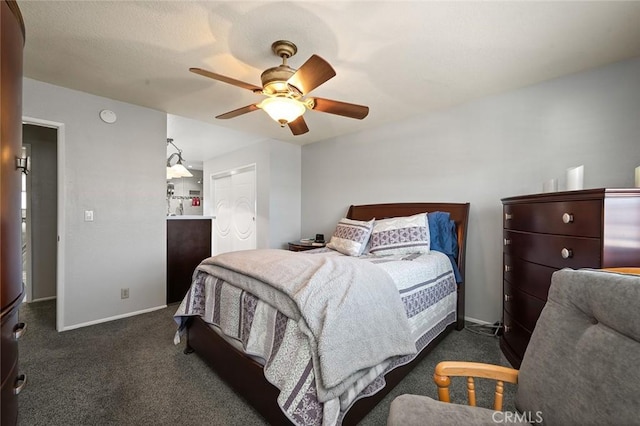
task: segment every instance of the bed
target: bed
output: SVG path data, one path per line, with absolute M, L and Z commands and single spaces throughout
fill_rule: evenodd
M 329 249 L 298 253 L 271 250 L 246 252 L 238 265 L 238 256 L 226 258 L 222 256 L 206 259 L 195 273 L 192 287 L 175 315 L 187 340 L 185 353 L 195 352 L 272 424 L 356 424 L 450 331 L 464 327 L 464 274 L 466 237 L 469 203 L 398 203 L 390 204 L 352 205 L 345 218 L 354 222 L 383 223 L 382 219 L 411 217 L 425 212 L 445 214 L 448 221 L 455 224 L 454 237 L 457 251 L 450 256 L 432 251 L 424 254 L 366 255 L 355 259 Z M 313 280 L 319 275 L 316 271 L 329 270 L 328 277 L 337 268 L 357 263 L 358 277 L 366 277 L 367 286 L 374 286 L 378 276 L 367 275 L 374 269 L 386 268 L 387 277 L 404 265 L 421 273 L 428 263 L 439 281 L 432 286 L 449 287 L 436 307 L 416 313 L 416 323 L 424 323 L 428 317 L 438 318 L 437 325 L 429 324 L 414 325 L 408 312 L 409 296 L 398 301 L 410 318 L 410 329 L 396 330 L 392 327 L 368 327 L 375 330 L 369 337 L 367 327 L 359 329 L 349 321 L 350 333 L 364 333 L 345 347 L 357 346 L 362 342 L 363 348 L 354 351 L 367 356 L 360 356 L 348 362 L 334 341 L 330 343 L 331 329 L 335 334 L 346 333 L 341 327 L 331 327 L 325 324 L 314 326 L 315 321 L 304 315 L 302 322 L 286 303 L 279 303 L 280 299 L 269 299 L 275 291 L 253 287 L 255 281 L 269 281 L 267 262 L 258 271 L 249 273 L 240 267 L 242 262 L 259 264 L 262 258 L 274 257 L 274 265 L 293 256 L 308 266 L 285 268 L 277 267 L 278 279 L 293 283 L 309 269 L 315 269 Z M 400 351 L 406 341 L 396 335 L 409 335 L 418 353 L 401 352 L 384 354 L 380 362 L 366 359 L 369 354 L 365 348 L 373 342 L 384 349 Z M 407 274 L 413 278 L 397 278 L 408 293 L 419 287 L 409 280 L 426 281 L 416 273 Z M 362 311 L 363 318 L 371 315 L 368 324 L 382 323 L 376 316 L 375 310 Z M 271 322 L 271 328 L 261 329 L 255 316 Z M 311 336 L 323 335 L 321 339 L 308 339 L 310 348 L 304 347 L 304 334 Z M 333 276 L 319 288 L 341 281 Z M 267 336 L 272 329 L 281 331 L 278 338 Z M 304 300 L 315 300 L 327 292 L 323 291 Z M 374 294 L 383 293 L 384 284 L 380 283 Z M 296 299 L 302 293 L 299 288 L 294 289 Z M 345 364 L 356 371 L 345 371 Z M 288 361 L 290 373 L 284 374 Z M 342 294 L 341 303 L 348 298 Z M 213 306 L 205 308 L 207 302 Z

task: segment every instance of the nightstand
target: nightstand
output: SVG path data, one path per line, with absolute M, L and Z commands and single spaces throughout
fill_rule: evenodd
M 325 246 L 325 244 L 319 245 L 304 244 L 300 243 L 290 242 L 288 244 L 288 250 L 296 252 L 305 251 L 313 249 L 321 248 Z

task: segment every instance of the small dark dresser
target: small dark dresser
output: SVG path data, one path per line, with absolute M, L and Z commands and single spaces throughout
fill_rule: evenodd
M 212 220 L 208 218 L 185 218 L 177 217 L 167 219 L 167 280 L 166 303 L 169 304 L 182 301 L 190 287 L 194 271 L 201 261 L 211 256 L 212 250 Z

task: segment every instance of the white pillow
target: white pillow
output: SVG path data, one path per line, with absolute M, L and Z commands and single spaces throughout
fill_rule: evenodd
M 430 249 L 430 236 L 428 224 L 427 213 L 421 213 L 411 216 L 399 217 L 380 220 L 375 222 L 371 237 L 370 253 L 378 255 L 421 253 L 428 253 Z
M 360 256 L 363 252 L 366 246 L 372 231 L 374 220 L 368 221 L 360 221 L 343 218 L 338 223 L 335 231 L 326 247 L 336 250 L 341 253 L 351 256 Z

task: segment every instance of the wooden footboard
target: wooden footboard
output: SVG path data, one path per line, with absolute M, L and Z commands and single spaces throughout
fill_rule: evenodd
M 277 403 L 278 389 L 266 380 L 262 366 L 232 346 L 221 337 L 199 317 L 193 317 L 187 329 L 187 348 L 193 350 L 211 366 L 215 372 L 264 417 L 270 424 L 285 425 L 293 424 L 284 414 Z M 454 328 L 456 324 L 451 324 L 425 348 L 412 362 L 391 371 L 385 376 L 386 386 L 374 395 L 359 400 L 349 409 L 342 425 L 356 425 Z
M 264 417 L 269 423 L 281 425 L 292 424 L 277 404 L 278 389 L 267 381 L 260 364 L 229 344 L 212 329 L 198 316 L 191 320 L 187 330 L 187 347 L 200 355 L 217 373 L 224 380 Z M 426 212 L 443 211 L 449 212 L 457 227 L 459 252 L 458 253 L 458 267 L 464 280 L 466 237 L 469 209 L 469 203 L 401 203 L 354 206 L 349 207 L 347 218 L 361 220 L 380 219 L 392 217 L 405 216 Z M 438 336 L 411 362 L 390 372 L 385 376 L 386 386 L 376 394 L 357 401 L 349 410 L 343 422 L 344 425 L 355 425 L 361 420 L 454 328 L 461 330 L 464 326 L 464 300 L 465 286 L 464 281 L 458 285 L 457 321 L 449 326 Z
M 187 331 L 187 348 L 193 350 L 210 365 L 222 379 L 226 382 L 251 405 L 271 424 L 285 425 L 292 424 L 277 404 L 278 389 L 266 380 L 264 376 L 263 367 L 258 363 L 233 347 L 221 337 L 199 317 L 194 317 L 189 324 Z

